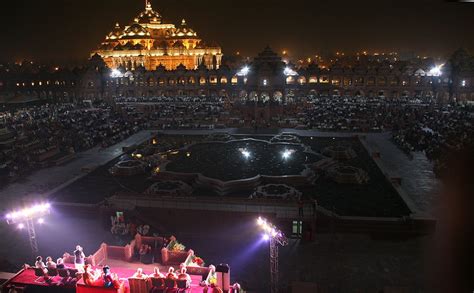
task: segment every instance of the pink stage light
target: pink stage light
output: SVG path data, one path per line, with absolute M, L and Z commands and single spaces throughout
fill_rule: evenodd
M 23 223 L 21 223 L 18 225 L 18 229 L 23 229 L 25 227 Z
M 44 219 L 43 218 L 39 218 L 38 221 L 39 224 L 43 224 L 44 223 Z
M 263 237 L 262 237 L 264 241 L 269 241 L 270 240 L 270 236 L 267 234 L 263 234 Z

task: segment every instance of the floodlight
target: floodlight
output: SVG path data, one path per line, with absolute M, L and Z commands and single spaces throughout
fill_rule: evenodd
M 116 78 L 123 77 L 123 74 L 117 69 L 113 69 L 110 76 L 112 77 L 110 78 Z
M 245 66 L 236 74 L 239 76 L 247 76 L 249 74 L 250 70 L 251 69 L 247 66 Z
M 298 73 L 289 67 L 286 67 L 284 70 L 284 75 L 289 76 L 294 76 L 298 75 Z
M 429 70 L 428 75 L 429 76 L 441 76 L 442 74 L 442 73 L 441 69 L 443 65 L 438 65 Z

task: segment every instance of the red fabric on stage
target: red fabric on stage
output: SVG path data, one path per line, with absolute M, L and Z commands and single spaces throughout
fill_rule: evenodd
M 35 271 L 34 268 L 30 268 L 25 270 L 16 276 L 12 279 L 10 281 L 11 284 L 25 285 L 46 286 L 56 286 L 60 282 L 62 278 L 58 276 L 53 277 L 51 278 L 52 282 L 50 283 L 45 282 L 43 277 L 39 277 L 35 275 Z M 70 288 L 75 286 L 74 284 L 70 284 L 69 285 L 65 285 L 63 286 L 68 287 Z
M 76 289 L 76 293 L 112 293 L 116 292 L 118 293 L 122 292 L 126 292 L 126 288 L 124 283 L 123 283 L 119 289 L 111 288 L 106 288 L 102 286 L 89 286 L 85 285 L 82 279 L 81 280 L 77 282 Z
M 111 268 L 111 272 L 117 274 L 120 280 L 120 282 L 124 283 L 123 287 L 123 291 L 112 288 L 98 287 L 94 287 L 86 286 L 81 279 L 78 283 L 77 281 L 76 292 L 81 293 L 102 293 L 125 292 L 129 292 L 128 278 L 133 276 L 136 270 L 115 268 Z M 32 268 L 25 270 L 10 280 L 9 284 L 14 284 L 20 287 L 24 287 L 25 285 L 46 286 L 57 286 L 60 282 L 62 278 L 58 276 L 52 278 L 53 282 L 49 284 L 43 281 L 43 278 L 35 275 L 35 270 Z M 191 275 L 192 282 L 190 290 L 188 290 L 188 293 L 203 293 L 203 288 L 198 285 L 201 281 L 201 276 L 195 275 Z M 75 284 L 69 284 L 67 285 L 61 285 L 67 288 L 74 288 Z M 144 274 L 151 274 L 152 272 L 145 271 Z

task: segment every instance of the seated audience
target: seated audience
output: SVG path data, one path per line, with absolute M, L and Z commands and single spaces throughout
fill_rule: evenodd
M 158 267 L 155 267 L 154 270 L 153 274 L 151 276 L 154 278 L 165 278 L 164 274 L 161 273 Z
M 179 280 L 186 280 L 187 282 L 187 287 L 190 287 L 192 281 L 190 275 L 186 273 L 188 272 L 184 266 L 183 268 L 181 268 L 180 272 L 177 278 Z
M 166 278 L 175 280 L 177 278 L 173 267 L 170 267 L 168 271 L 168 275 L 167 273 Z
M 46 265 L 48 269 L 53 269 L 57 268 L 57 264 L 54 262 L 50 256 L 49 255 L 46 259 Z
M 36 258 L 35 267 L 37 268 L 46 269 L 46 266 L 44 262 L 43 261 L 41 256 L 39 256 Z
M 62 258 L 58 258 L 56 263 L 56 267 L 59 269 L 64 269 L 65 267 L 64 263 Z
M 142 268 L 138 268 L 137 270 L 132 277 L 135 278 L 140 278 L 145 279 L 149 277 L 147 275 L 143 273 L 143 269 Z

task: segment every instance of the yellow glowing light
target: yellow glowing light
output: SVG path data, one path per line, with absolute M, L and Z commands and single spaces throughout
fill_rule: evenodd
M 153 138 L 152 143 L 154 145 L 158 144 L 158 142 L 155 138 L 154 140 Z
M 155 173 L 159 173 L 160 171 L 160 167 L 156 167 L 154 171 Z
M 144 156 L 141 154 L 136 154 L 135 157 L 139 159 L 140 159 Z
M 186 155 L 188 157 L 192 156 L 190 155 L 192 154 L 188 152 Z

